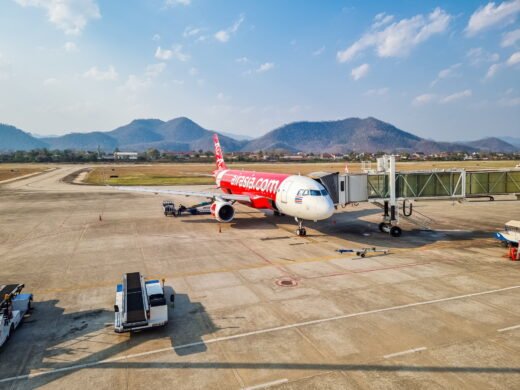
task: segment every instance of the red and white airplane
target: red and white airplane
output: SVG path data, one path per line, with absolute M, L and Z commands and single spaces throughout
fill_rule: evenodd
M 302 224 L 304 220 L 318 221 L 329 218 L 334 212 L 335 208 L 332 200 L 326 189 L 313 179 L 304 176 L 228 169 L 224 159 L 217 133 L 213 137 L 215 148 L 215 153 L 217 169 L 213 172 L 217 185 L 223 193 L 181 191 L 139 187 L 115 187 L 119 190 L 160 193 L 208 198 L 212 200 L 211 212 L 218 222 L 231 222 L 235 215 L 235 209 L 233 205 L 236 202 L 258 209 L 269 209 L 274 210 L 275 214 L 283 214 L 294 217 L 298 224 L 297 235 L 306 236 L 306 231 Z

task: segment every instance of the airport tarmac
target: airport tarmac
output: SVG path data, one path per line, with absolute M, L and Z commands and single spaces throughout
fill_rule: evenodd
M 68 184 L 60 180 L 79 169 L 75 166 L 62 166 L 52 171 L 0 185 L 0 283 L 23 283 L 35 295 L 34 311 L 0 352 L 0 388 L 13 389 L 51 388 L 137 389 L 142 388 L 235 389 L 456 388 L 520 388 L 520 263 L 505 259 L 506 252 L 491 235 L 511 219 L 520 219 L 520 203 L 510 197 L 492 202 L 478 199 L 470 202 L 415 202 L 415 209 L 429 218 L 433 231 L 423 231 L 405 221 L 401 239 L 377 231 L 381 210 L 367 203 L 338 210 L 331 220 L 307 224 L 307 238 L 294 236 L 295 224 L 290 218 L 269 216 L 241 205 L 233 223 L 220 225 L 209 216 L 163 217 L 161 205 L 164 196 L 119 192 L 106 188 Z M 164 278 L 178 296 L 166 328 L 132 334 L 115 334 L 113 330 L 115 287 L 124 273 L 137 271 L 154 278 Z M 336 253 L 337 248 L 390 247 L 390 254 L 368 254 L 366 258 Z M 171 198 L 186 205 L 198 200 Z

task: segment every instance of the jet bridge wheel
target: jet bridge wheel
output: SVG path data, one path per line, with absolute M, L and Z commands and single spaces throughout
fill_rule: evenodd
M 402 230 L 401 228 L 397 226 L 394 226 L 390 228 L 390 235 L 393 237 L 400 237 L 402 234 Z

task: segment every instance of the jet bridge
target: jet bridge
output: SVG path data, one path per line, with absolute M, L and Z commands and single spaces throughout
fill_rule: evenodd
M 400 212 L 399 207 L 401 201 L 401 213 L 403 217 L 410 217 L 413 212 L 413 206 L 407 201 L 418 200 L 460 200 L 471 197 L 488 196 L 515 194 L 520 198 L 520 168 L 478 171 L 468 171 L 461 169 L 397 172 L 395 165 L 395 156 L 385 156 L 378 160 L 378 169 L 359 174 L 318 172 L 310 174 L 310 177 L 321 183 L 328 191 L 333 201 L 336 206 L 345 206 L 352 203 L 371 202 L 384 208 L 383 221 L 379 226 L 380 230 L 388 232 L 394 236 L 401 236 L 401 230 L 398 225 Z

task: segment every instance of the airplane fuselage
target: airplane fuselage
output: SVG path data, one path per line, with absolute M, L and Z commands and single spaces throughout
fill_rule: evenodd
M 248 195 L 251 200 L 250 207 L 262 209 L 272 209 L 287 215 L 306 220 L 321 220 L 329 218 L 334 213 L 334 206 L 330 196 L 322 185 L 309 177 L 276 173 L 224 169 L 215 171 L 216 183 L 224 193 L 231 194 Z

